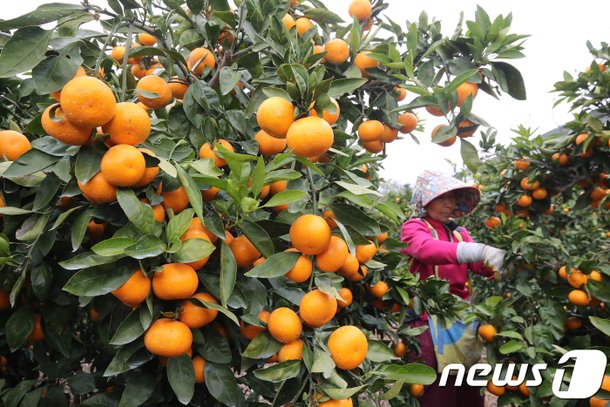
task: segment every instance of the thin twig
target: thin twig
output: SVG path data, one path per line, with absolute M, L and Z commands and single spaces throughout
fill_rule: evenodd
M 128 27 L 128 32 L 126 41 L 125 50 L 123 57 L 121 68 L 122 68 L 122 82 L 120 96 L 120 101 L 123 102 L 125 101 L 125 97 L 127 84 L 127 68 L 128 56 L 131 49 L 133 30 L 133 25 L 131 22 Z
M 312 195 L 313 209 L 313 213 L 316 214 L 318 213 L 318 208 L 317 197 L 313 180 L 313 178 L 311 170 L 308 166 L 307 169 L 308 180 L 309 182 Z
M 218 85 L 220 72 L 224 66 L 227 66 L 232 64 L 232 57 L 233 55 L 232 50 L 227 50 L 224 55 L 223 59 L 219 62 L 217 69 L 209 83 L 210 88 L 214 88 Z

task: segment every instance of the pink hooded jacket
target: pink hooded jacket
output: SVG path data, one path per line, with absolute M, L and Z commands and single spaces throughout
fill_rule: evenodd
M 426 216 L 425 219 L 436 229 L 438 236 L 438 241 L 434 238 L 428 226 L 422 219 L 413 218 L 404 223 L 401 230 L 401 240 L 409 245 L 400 252 L 413 258 L 409 270 L 420 275 L 420 280 L 435 275 L 434 266 L 439 265 L 439 277 L 450 282 L 450 292 L 464 299 L 468 299 L 470 295 L 468 288 L 464 285 L 468 280 L 468 270 L 487 277 L 493 277 L 493 271 L 484 266 L 483 263 L 471 263 L 459 264 L 457 260 L 457 249 L 458 243 L 452 234 L 447 232 L 447 228 L 439 221 Z M 473 242 L 465 228 L 459 227 L 458 230 L 461 234 L 464 242 Z

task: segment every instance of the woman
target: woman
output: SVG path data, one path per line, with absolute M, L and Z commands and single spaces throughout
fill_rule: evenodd
M 452 219 L 461 217 L 472 211 L 480 201 L 479 190 L 443 173 L 426 171 L 417 179 L 412 198 L 419 216 L 411 219 L 402 225 L 401 240 L 407 243 L 407 247 L 401 252 L 411 257 L 410 272 L 419 273 L 420 280 L 436 275 L 450 283 L 450 292 L 466 300 L 471 296 L 466 283 L 468 279 L 468 271 L 490 277 L 502 272 L 503 268 L 504 251 L 484 244 L 474 243 L 466 230 L 455 223 Z M 451 379 L 446 387 L 438 387 L 438 377 L 435 383 L 427 387 L 419 402 L 423 406 L 438 406 L 449 407 L 453 406 L 476 407 L 485 405 L 479 388 L 470 387 L 465 384 L 460 387 L 453 387 Z M 418 356 L 428 365 L 439 371 L 439 365 L 437 358 L 439 334 L 435 334 L 434 339 L 430 328 L 418 337 L 422 352 Z M 423 314 L 410 323 L 412 327 L 426 325 L 430 323 L 428 314 Z

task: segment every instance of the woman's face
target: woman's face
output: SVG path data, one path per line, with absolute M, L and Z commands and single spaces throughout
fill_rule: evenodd
M 455 191 L 451 191 L 441 195 L 433 200 L 425 207 L 427 215 L 433 219 L 440 221 L 444 223 L 448 222 L 456 208 L 457 202 Z

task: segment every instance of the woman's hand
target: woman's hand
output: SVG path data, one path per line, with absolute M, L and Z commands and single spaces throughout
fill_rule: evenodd
M 477 263 L 482 262 L 494 272 L 502 275 L 504 272 L 504 258 L 507 251 L 479 243 L 467 242 L 459 242 L 457 249 L 457 259 L 459 263 Z

